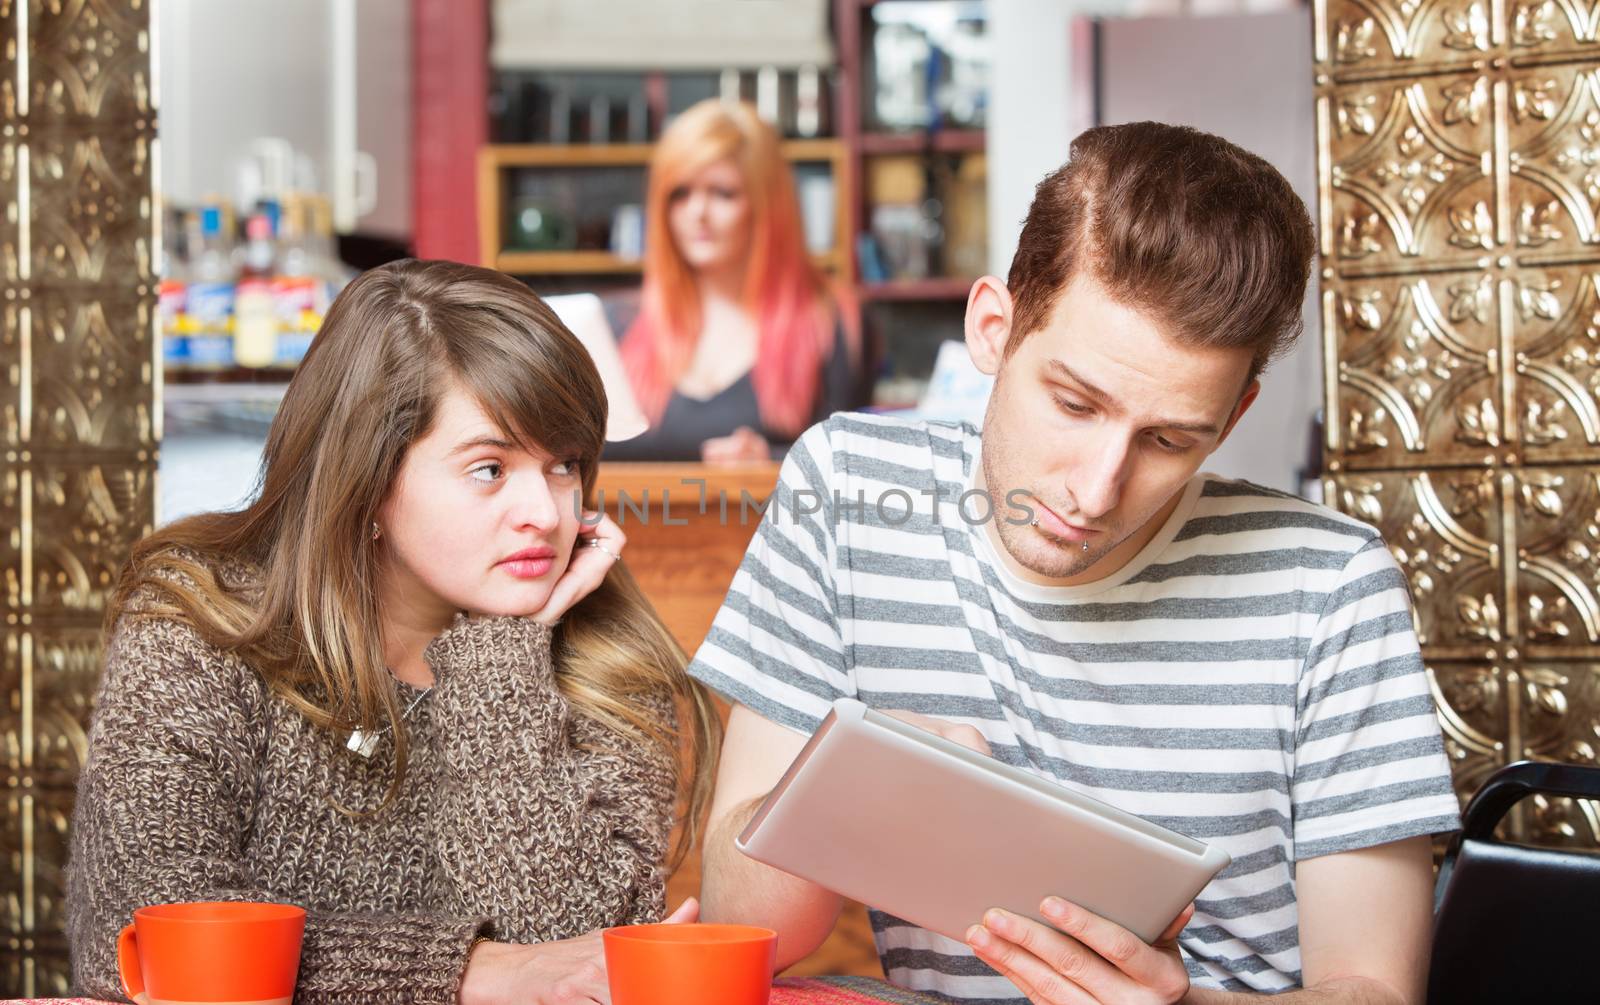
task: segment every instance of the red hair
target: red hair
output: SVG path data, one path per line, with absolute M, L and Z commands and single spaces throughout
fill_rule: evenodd
M 778 138 L 748 104 L 708 99 L 688 108 L 663 132 L 652 157 L 646 215 L 646 241 L 641 312 L 626 334 L 620 351 L 634 392 L 652 422 L 659 420 L 694 351 L 703 319 L 693 269 L 685 262 L 671 234 L 667 213 L 672 193 L 692 175 L 721 160 L 731 159 L 740 171 L 750 205 L 750 249 L 743 296 L 745 309 L 755 318 L 759 332 L 758 353 L 751 377 L 764 426 L 780 433 L 796 435 L 810 422 L 818 394 L 821 366 L 833 349 L 833 316 L 822 277 L 810 260 L 805 245 L 792 172 L 780 153 Z

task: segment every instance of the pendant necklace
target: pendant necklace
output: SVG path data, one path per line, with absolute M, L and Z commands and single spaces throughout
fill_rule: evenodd
M 351 731 L 345 747 L 363 758 L 370 759 L 376 750 L 378 743 L 383 736 L 392 730 L 394 723 L 379 730 L 369 732 L 359 727 Z M 421 701 L 431 692 L 434 686 L 430 685 L 419 694 L 402 713 L 399 721 L 404 722 Z

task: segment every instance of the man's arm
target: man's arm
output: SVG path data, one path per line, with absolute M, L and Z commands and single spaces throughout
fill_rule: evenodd
M 1365 849 L 1313 858 L 1298 864 L 1296 873 L 1303 980 L 1308 990 L 1277 999 L 1284 1002 L 1420 1003 L 1424 1000 L 1431 942 L 1433 874 L 1430 838 L 1422 836 Z M 1200 1005 L 1237 1002 L 1250 996 L 1194 991 L 1187 1001 Z
M 1421 836 L 1371 848 L 1308 859 L 1297 867 L 1303 990 L 1274 997 L 1287 1005 L 1420 1005 L 1424 998 L 1430 940 L 1432 871 L 1429 838 Z M 981 958 L 1014 982 L 1035 1005 L 1135 1002 L 1237 1005 L 1256 1000 L 1258 995 L 1190 988 L 1176 947 L 1177 923 L 1153 945 L 1145 944 L 1121 927 L 1069 904 L 1060 913 L 1046 903 L 1040 912 L 1056 920 L 1062 932 L 1007 912 L 992 911 L 967 939 Z
M 843 898 L 817 885 L 750 859 L 733 844 L 766 795 L 774 788 L 808 739 L 805 735 L 775 723 L 740 704 L 733 705 L 722 749 L 720 766 L 703 849 L 702 921 L 759 925 L 778 931 L 776 966 L 780 971 L 813 952 L 830 934 L 843 908 Z

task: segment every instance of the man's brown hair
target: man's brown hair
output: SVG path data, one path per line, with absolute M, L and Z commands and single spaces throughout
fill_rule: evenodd
M 1301 309 L 1315 242 L 1306 207 L 1281 174 L 1266 161 L 1219 137 L 1186 127 L 1150 122 L 1087 129 L 1071 143 L 1069 162 L 1040 181 L 1026 219 L 1007 282 L 1015 304 L 1008 356 L 1023 338 L 1046 324 L 1058 296 L 1080 270 L 1100 283 L 1117 302 L 1143 313 L 1188 345 L 1252 350 L 1252 377 L 1291 347 L 1303 328 Z

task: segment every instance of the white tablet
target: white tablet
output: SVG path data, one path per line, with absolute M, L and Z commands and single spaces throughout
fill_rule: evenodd
M 1047 923 L 1038 911 L 1042 899 L 1055 894 L 1119 924 L 1150 943 L 1231 859 L 1227 853 L 888 716 L 852 699 L 840 699 L 738 838 L 736 846 L 751 857 L 957 941 L 994 906 Z

